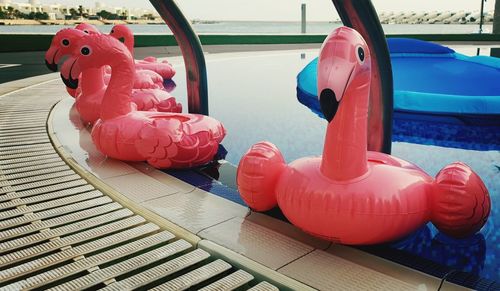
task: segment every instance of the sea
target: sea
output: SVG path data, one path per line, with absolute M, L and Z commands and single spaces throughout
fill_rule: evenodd
M 200 34 L 297 34 L 301 33 L 301 22 L 249 21 L 219 21 L 221 22 L 198 23 L 193 24 L 194 30 Z M 479 32 L 479 24 L 384 24 L 383 28 L 386 34 L 470 34 Z M 64 27 L 72 27 L 70 26 L 48 25 L 17 25 L 15 26 L 0 26 L 0 34 L 17 33 L 53 34 Z M 336 22 L 308 22 L 306 28 L 307 34 L 327 34 L 343 24 Z M 157 24 L 155 25 L 129 25 L 135 34 L 172 34 L 166 25 Z M 103 32 L 108 33 L 111 29 L 113 25 L 102 25 L 97 27 Z M 487 24 L 483 26 L 483 32 L 487 33 L 492 31 L 492 24 Z

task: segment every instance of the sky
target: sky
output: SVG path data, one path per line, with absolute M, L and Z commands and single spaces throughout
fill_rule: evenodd
M 216 20 L 255 20 L 296 21 L 300 20 L 300 9 L 301 3 L 307 3 L 307 19 L 310 21 L 329 21 L 337 18 L 337 14 L 330 0 L 176 0 L 178 4 L 189 19 Z M 387 11 L 395 12 L 422 11 L 458 11 L 462 10 L 473 11 L 480 9 L 481 0 L 371 0 L 378 12 Z M 100 0 L 100 2 L 110 6 L 122 6 L 138 8 L 145 8 L 154 9 L 148 0 Z M 70 5 L 76 5 L 81 4 L 88 7 L 95 7 L 95 0 L 39 0 L 41 4 L 58 3 Z M 487 0 L 485 4 L 485 11 L 493 11 L 495 0 Z M 12 2 L 29 2 L 26 0 L 12 0 Z

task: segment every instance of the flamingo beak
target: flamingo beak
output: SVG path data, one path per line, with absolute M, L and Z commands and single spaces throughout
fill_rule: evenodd
M 71 57 L 64 63 L 61 69 L 61 78 L 64 84 L 68 87 L 73 89 L 77 89 L 78 87 L 79 80 L 79 76 L 81 72 L 78 62 L 77 63 L 78 59 L 79 58 Z
M 344 95 L 346 89 L 351 80 L 352 75 L 354 71 L 355 64 L 344 59 L 336 58 L 335 59 L 331 66 L 327 67 L 322 81 L 323 87 L 319 96 L 321 109 L 326 119 L 330 122 L 335 115 L 339 107 L 339 105 Z M 318 81 L 320 81 L 320 76 L 318 76 Z
M 59 52 L 59 48 L 54 46 L 51 46 L 47 51 L 45 55 L 45 64 L 49 70 L 55 72 L 58 70 L 58 66 L 57 63 L 59 59 L 58 52 Z
M 57 72 L 58 70 L 58 65 L 55 63 L 50 63 L 46 60 L 45 59 L 45 64 L 49 70 L 51 70 L 53 72 Z

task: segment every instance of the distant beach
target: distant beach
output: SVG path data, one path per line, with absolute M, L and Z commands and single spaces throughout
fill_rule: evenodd
M 301 26 L 300 22 L 282 22 L 260 21 L 221 21 L 208 23 L 202 22 L 193 23 L 193 26 L 196 32 L 204 34 L 210 33 L 219 34 L 300 34 Z M 464 34 L 477 33 L 479 29 L 479 25 L 475 24 L 384 24 L 383 27 L 386 34 Z M 0 34 L 13 33 L 44 33 L 53 34 L 61 29 L 65 27 L 73 27 L 73 25 L 63 26 L 65 25 L 0 25 Z M 134 33 L 141 34 L 171 34 L 170 29 L 161 23 L 157 25 L 145 24 L 131 24 L 130 27 Z M 342 23 L 334 22 L 307 22 L 307 33 L 312 34 L 327 34 L 335 28 L 340 26 Z M 110 25 L 98 25 L 97 27 L 103 32 L 108 33 L 111 29 L 113 22 L 109 22 Z M 492 24 L 487 24 L 483 26 L 483 32 L 490 33 L 492 29 Z

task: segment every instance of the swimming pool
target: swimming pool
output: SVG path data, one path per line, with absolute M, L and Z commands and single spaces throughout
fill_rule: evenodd
M 235 165 L 250 146 L 259 141 L 268 140 L 277 145 L 288 162 L 304 156 L 321 154 L 326 126 L 326 121 L 311 113 L 309 109 L 298 102 L 296 98 L 296 74 L 318 54 L 316 50 L 299 51 L 259 52 L 212 55 L 207 56 L 207 66 L 209 85 L 209 101 L 210 115 L 222 121 L 229 132 L 223 143 L 227 151 L 226 160 Z M 459 273 L 450 274 L 449 279 L 460 284 L 481 289 L 494 281 L 500 282 L 500 231 L 494 227 L 500 225 L 500 213 L 496 206 L 500 201 L 500 150 L 487 150 L 479 151 L 457 147 L 451 148 L 425 144 L 425 141 L 414 141 L 406 139 L 406 142 L 397 141 L 393 142 L 393 155 L 412 161 L 432 175 L 436 174 L 444 165 L 457 160 L 463 161 L 471 166 L 483 179 L 490 193 L 492 201 L 492 211 L 489 221 L 478 235 L 465 240 L 453 240 L 442 235 L 430 224 L 404 239 L 387 245 L 368 247 L 362 249 L 441 277 L 453 269 Z M 240 203 L 241 199 L 235 194 L 234 167 L 226 164 L 217 169 L 211 168 L 204 170 L 214 176 L 219 177 L 219 182 L 210 180 L 202 175 L 192 175 L 184 171 L 169 172 L 202 188 Z M 186 96 L 185 73 L 181 68 L 175 78 L 178 87 L 172 92 L 183 104 L 187 105 Z M 500 128 L 495 127 L 496 133 L 500 132 Z M 478 281 L 480 277 L 489 281 Z M 423 266 L 419 266 L 420 262 L 425 262 Z

